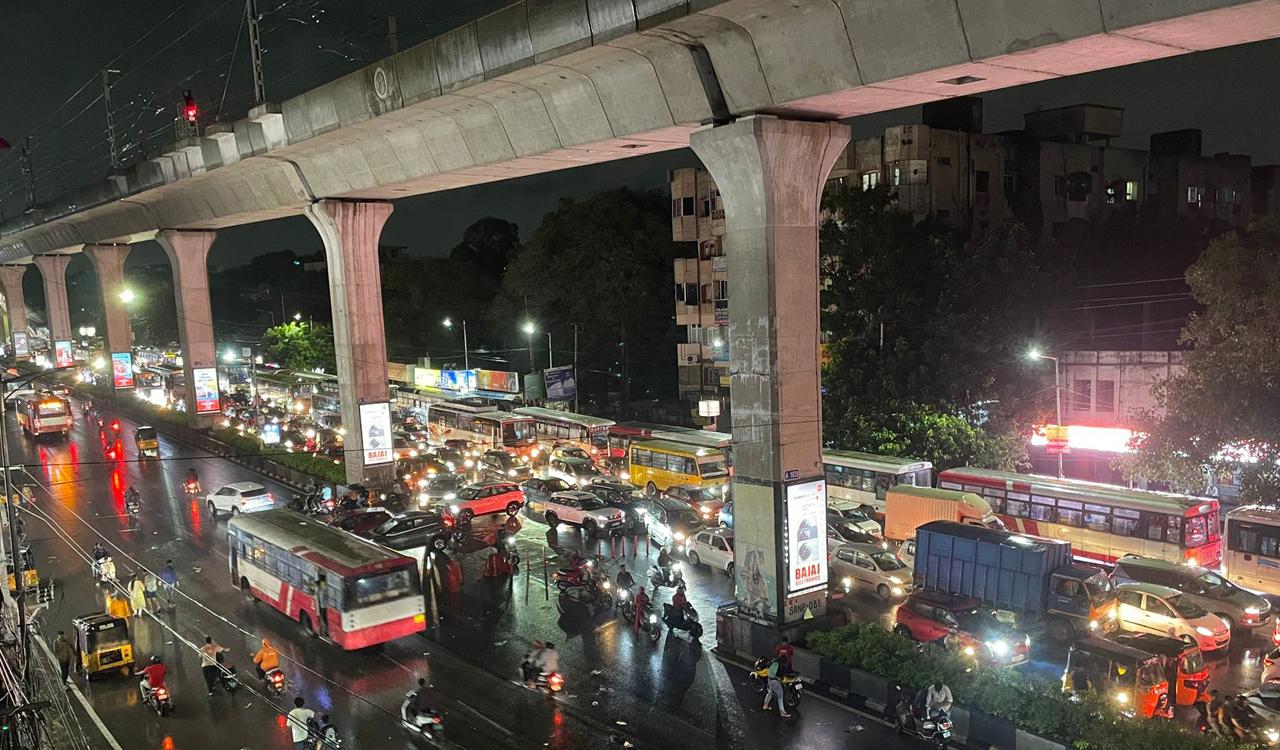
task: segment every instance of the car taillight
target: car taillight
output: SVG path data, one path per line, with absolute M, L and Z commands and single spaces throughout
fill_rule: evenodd
M 274 496 L 273 493 L 268 492 L 267 495 L 269 499 L 270 500 L 274 500 Z

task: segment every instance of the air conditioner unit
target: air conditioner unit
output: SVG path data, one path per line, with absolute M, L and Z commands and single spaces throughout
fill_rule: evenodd
M 683 358 L 683 364 L 688 365 L 693 365 L 698 363 L 699 361 L 698 355 L 694 354 L 685 354 Z

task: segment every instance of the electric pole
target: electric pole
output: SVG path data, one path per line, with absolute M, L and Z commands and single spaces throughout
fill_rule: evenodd
M 246 0 L 246 7 L 251 59 L 251 66 L 253 70 L 255 106 L 262 104 L 266 101 L 259 22 L 259 15 L 257 11 L 257 0 Z
M 33 144 L 33 140 L 31 136 L 27 136 L 22 149 L 21 158 L 21 169 L 24 179 L 26 196 L 26 204 L 27 210 L 34 210 L 36 202 L 33 165 L 31 153 Z
M 110 150 L 112 170 L 118 169 L 120 165 L 119 153 L 116 138 L 114 119 L 110 96 L 111 87 L 109 78 L 111 74 L 120 74 L 119 70 L 103 68 L 101 72 L 106 119 L 107 133 Z
M 578 353 L 579 349 L 578 344 L 579 324 L 573 323 L 574 344 L 573 367 L 573 374 L 575 383 L 574 408 L 574 413 L 580 413 L 579 406 L 579 395 L 581 388 L 581 379 L 578 366 Z

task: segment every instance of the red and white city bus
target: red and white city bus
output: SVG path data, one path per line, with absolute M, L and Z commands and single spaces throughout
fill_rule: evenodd
M 450 440 L 467 440 L 485 449 L 498 449 L 521 455 L 529 456 L 533 447 L 537 445 L 536 423 L 533 418 L 499 411 L 488 405 L 471 400 L 456 400 L 430 404 L 428 408 L 427 421 L 429 436 L 433 444 L 442 444 Z
M 68 435 L 72 424 L 71 408 L 68 400 L 51 393 L 44 393 L 20 398 L 16 406 L 19 423 L 28 435 L 35 437 L 50 434 Z
M 1037 536 L 1070 541 L 1077 556 L 1109 562 L 1129 553 L 1216 568 L 1223 558 L 1218 503 L 1214 499 L 1160 492 L 1130 489 L 1098 483 L 965 467 L 943 471 L 938 478 L 938 488 L 976 493 L 987 499 L 995 513 L 1010 530 Z
M 594 457 L 608 451 L 608 429 L 615 424 L 612 420 L 541 407 L 521 407 L 514 410 L 516 415 L 533 418 L 535 422 L 538 442 L 544 447 L 548 449 L 563 445 L 571 445 L 581 449 Z
M 421 631 L 425 626 L 425 610 L 416 560 L 285 508 L 234 515 L 228 523 L 231 582 L 245 593 L 267 603 L 314 632 L 327 635 L 335 643 L 347 650 L 369 647 Z

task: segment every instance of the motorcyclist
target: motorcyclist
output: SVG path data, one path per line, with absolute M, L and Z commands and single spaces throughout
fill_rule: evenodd
M 538 665 L 544 646 L 540 641 L 534 640 L 531 649 L 525 656 L 521 666 L 522 675 L 526 684 L 532 685 L 537 675 Z
M 953 702 L 952 694 L 948 686 L 943 683 L 941 679 L 937 679 L 928 689 L 925 704 L 931 718 L 938 715 L 948 716 Z
M 167 668 L 164 664 L 162 658 L 158 655 L 153 655 L 150 660 L 150 665 L 140 670 L 139 673 L 141 676 L 140 687 L 144 696 L 149 694 L 150 690 L 165 687 L 165 677 L 167 672 Z
M 633 625 L 633 630 L 638 631 L 646 615 L 647 609 L 650 599 L 646 593 L 644 587 L 640 586 L 635 597 L 635 613 Z
M 265 679 L 267 673 L 271 671 L 279 668 L 279 653 L 270 643 L 265 637 L 262 641 L 262 646 L 255 654 L 253 659 L 257 672 L 259 679 Z
M 633 577 L 624 564 L 620 564 L 618 572 L 616 576 L 616 584 L 619 590 L 624 590 L 629 591 L 636 585 Z
M 671 557 L 666 546 L 660 546 L 657 562 L 657 566 L 661 574 L 663 584 L 668 583 L 671 579 Z
M 409 704 L 409 711 L 411 716 L 428 715 L 435 713 L 429 690 L 425 678 L 419 678 L 417 682 L 418 687 L 412 694 Z
M 536 664 L 541 675 L 548 675 L 559 672 L 558 663 L 558 653 L 553 642 L 546 642 L 542 650 L 537 657 Z
M 124 493 L 124 497 L 126 504 L 140 504 L 140 492 L 131 484 Z
M 92 555 L 95 563 L 100 563 L 104 558 L 108 557 L 108 552 L 102 544 L 101 542 L 95 542 L 94 546 L 92 550 Z
M 671 602 L 672 606 L 682 613 L 688 604 L 685 586 L 681 583 L 677 588 Z
M 199 485 L 199 481 L 196 469 L 193 467 L 188 469 L 188 471 L 184 480 L 184 485 L 189 488 L 198 487 Z

